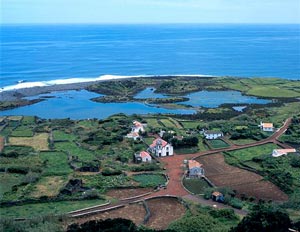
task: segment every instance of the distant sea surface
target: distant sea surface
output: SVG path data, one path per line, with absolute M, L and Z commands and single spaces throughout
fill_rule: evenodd
M 1 55 L 0 86 L 14 85 L 17 81 L 24 80 L 29 82 L 38 81 L 44 81 L 77 77 L 97 77 L 105 74 L 118 75 L 156 75 L 199 74 L 223 76 L 260 77 L 278 77 L 290 79 L 300 79 L 300 25 L 202 25 L 185 24 L 181 25 L 25 25 L 1 25 Z

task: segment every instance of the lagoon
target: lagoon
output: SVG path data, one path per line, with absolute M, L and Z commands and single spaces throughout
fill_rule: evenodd
M 186 105 L 190 105 L 194 107 L 199 107 L 216 108 L 223 104 L 266 104 L 272 101 L 269 100 L 256 98 L 257 97 L 242 95 L 242 93 L 238 91 L 200 91 L 198 92 L 192 93 L 185 96 L 189 98 L 191 100 L 181 103 Z
M 0 116 L 13 115 L 30 115 L 48 119 L 53 118 L 62 118 L 81 119 L 94 118 L 103 119 L 115 114 L 122 113 L 129 115 L 136 114 L 156 114 L 161 113 L 168 114 L 192 114 L 196 112 L 194 110 L 174 109 L 167 109 L 152 105 L 147 105 L 139 102 L 117 103 L 97 103 L 90 100 L 92 98 L 98 97 L 102 95 L 84 90 L 79 91 L 71 90 L 73 91 L 59 92 L 54 92 L 50 94 L 42 94 L 35 97 L 30 97 L 30 99 L 35 99 L 42 98 L 44 101 L 31 105 L 3 111 L 0 111 Z

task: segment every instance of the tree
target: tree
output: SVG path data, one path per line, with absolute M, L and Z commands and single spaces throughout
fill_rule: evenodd
M 300 156 L 296 156 L 296 155 L 292 157 L 290 161 L 291 166 L 297 168 L 299 168 L 300 166 Z
M 275 208 L 274 206 L 262 204 L 259 204 L 254 206 L 251 212 L 239 223 L 237 227 L 231 230 L 231 232 L 286 232 L 291 226 L 291 221 L 287 213 L 279 208 Z

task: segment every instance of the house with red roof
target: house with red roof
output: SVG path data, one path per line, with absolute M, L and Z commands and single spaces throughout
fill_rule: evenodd
M 274 149 L 272 155 L 274 157 L 279 157 L 283 155 L 287 155 L 289 153 L 296 153 L 296 149 Z
M 133 120 L 132 132 L 137 132 L 135 133 L 143 132 L 145 131 L 144 127 L 145 125 L 140 122 L 135 120 L 134 122 Z
M 203 177 L 204 175 L 204 170 L 203 165 L 195 160 L 189 160 L 188 163 L 188 177 L 192 178 L 196 178 Z
M 172 156 L 173 154 L 173 146 L 164 140 L 160 138 L 156 138 L 152 143 L 149 148 L 149 151 L 153 154 L 158 157 Z
M 151 156 L 148 152 L 144 151 L 142 151 L 140 152 L 135 154 L 134 157 L 134 161 L 137 163 L 146 162 L 150 162 L 152 161 L 152 157 Z
M 262 130 L 268 132 L 273 132 L 274 130 L 274 128 L 273 123 L 265 123 L 261 122 L 260 125 L 259 125 Z
M 140 137 L 139 133 L 135 132 L 132 132 L 128 134 L 127 133 L 126 138 L 131 138 L 135 140 L 137 140 L 139 137 L 140 139 Z

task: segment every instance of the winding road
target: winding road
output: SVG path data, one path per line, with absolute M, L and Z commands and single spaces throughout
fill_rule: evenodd
M 78 217 L 108 210 L 113 207 L 120 207 L 126 204 L 132 203 L 139 200 L 144 200 L 152 197 L 165 196 L 176 196 L 181 197 L 185 199 L 205 205 L 214 206 L 218 208 L 232 208 L 226 205 L 214 202 L 209 200 L 205 200 L 191 194 L 183 187 L 182 183 L 184 160 L 189 159 L 194 159 L 200 156 L 204 156 L 228 151 L 232 151 L 256 146 L 263 145 L 269 143 L 273 143 L 278 145 L 284 148 L 291 148 L 289 145 L 279 142 L 278 139 L 288 128 L 291 122 L 291 118 L 288 118 L 284 123 L 282 127 L 280 128 L 274 133 L 269 137 L 263 140 L 248 144 L 242 145 L 231 145 L 230 147 L 217 149 L 190 154 L 174 154 L 174 156 L 159 158 L 164 165 L 166 169 L 166 173 L 169 178 L 169 181 L 166 189 L 161 189 L 160 191 L 154 192 L 146 196 L 142 196 L 130 199 L 113 204 L 102 206 L 97 206 L 85 209 L 79 210 L 69 213 L 69 216 L 74 217 Z M 236 214 L 245 215 L 248 213 L 243 210 L 235 210 Z

